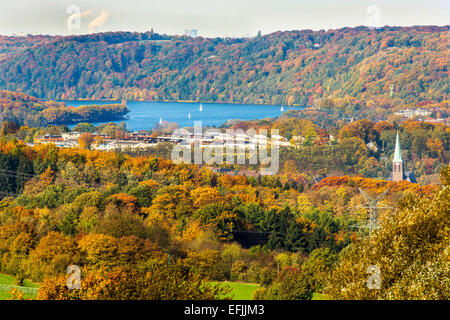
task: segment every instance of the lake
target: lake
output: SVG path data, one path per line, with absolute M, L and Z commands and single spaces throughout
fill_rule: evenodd
M 127 105 L 130 110 L 125 121 L 128 130 L 132 131 L 141 130 L 151 130 L 160 119 L 170 122 L 176 122 L 181 127 L 194 127 L 194 121 L 202 121 L 202 126 L 220 126 L 230 119 L 250 120 L 276 117 L 282 115 L 281 106 L 263 105 L 229 104 L 202 103 L 202 111 L 199 110 L 200 103 L 170 102 L 156 102 L 134 101 L 128 101 Z M 62 100 L 68 105 L 76 107 L 83 105 L 120 103 L 120 101 L 68 100 Z M 302 107 L 289 107 L 283 106 L 284 111 L 291 109 L 302 109 Z M 92 123 L 98 125 L 104 122 Z M 112 122 L 120 123 L 122 120 Z M 70 128 L 75 127 L 72 124 Z

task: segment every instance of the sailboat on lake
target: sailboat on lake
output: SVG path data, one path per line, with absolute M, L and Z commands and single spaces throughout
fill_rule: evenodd
M 199 111 L 202 112 L 203 110 L 202 103 L 200 103 Z
M 283 112 L 284 110 L 284 109 L 282 105 L 280 111 Z
M 159 123 L 162 124 L 162 117 L 160 117 Z
M 191 119 L 191 115 L 192 114 L 188 113 L 188 119 Z

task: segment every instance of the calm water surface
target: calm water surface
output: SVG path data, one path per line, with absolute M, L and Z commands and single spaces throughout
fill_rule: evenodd
M 202 126 L 220 126 L 230 119 L 250 120 L 276 117 L 282 115 L 281 106 L 258 105 L 228 104 L 202 103 L 202 111 L 200 111 L 200 103 L 160 102 L 127 101 L 127 105 L 130 110 L 125 121 L 128 130 L 148 130 L 153 128 L 160 120 L 171 122 L 175 122 L 181 127 L 194 127 L 194 121 L 202 121 Z M 73 106 L 77 107 L 81 105 L 121 103 L 120 102 L 108 101 L 81 100 L 83 101 L 64 100 L 67 106 Z M 299 107 L 289 107 L 283 106 L 284 111 L 291 109 L 302 109 Z M 122 121 L 115 121 L 114 122 L 119 123 Z M 102 123 L 92 123 L 95 125 Z

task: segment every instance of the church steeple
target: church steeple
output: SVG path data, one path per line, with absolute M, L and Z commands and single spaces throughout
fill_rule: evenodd
M 396 140 L 395 151 L 394 153 L 393 164 L 392 181 L 402 181 L 403 179 L 403 163 L 401 150 L 400 145 L 399 134 L 397 130 Z
M 393 162 L 403 162 L 402 157 L 402 155 L 400 145 L 399 134 L 397 130 L 396 141 L 394 156 Z

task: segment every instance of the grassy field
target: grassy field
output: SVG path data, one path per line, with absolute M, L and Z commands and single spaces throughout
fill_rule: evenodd
M 224 281 L 226 282 L 221 282 L 222 284 L 227 285 L 232 288 L 231 295 L 233 300 L 251 300 L 253 294 L 255 290 L 259 288 L 260 286 L 259 284 L 247 283 L 236 282 L 232 282 Z M 218 282 L 212 282 L 212 284 L 216 284 Z
M 221 282 L 222 284 L 227 285 L 232 289 L 230 295 L 232 295 L 232 300 L 251 300 L 253 294 L 256 289 L 260 288 L 260 284 L 246 283 L 236 282 L 232 282 L 224 281 L 226 282 Z M 318 293 L 314 293 L 312 299 L 313 300 L 328 300 L 327 296 L 323 294 Z M 213 284 L 219 283 L 217 282 L 210 282 Z
M 14 278 L 15 277 L 4 274 L 0 274 L 0 284 L 9 285 L 14 285 Z M 3 290 L 0 289 L 0 300 L 8 300 L 12 297 L 9 291 Z M 23 285 L 21 286 L 27 287 L 36 288 L 39 286 L 38 285 L 28 280 L 24 280 Z M 35 295 L 29 294 L 24 294 L 24 298 L 27 299 L 35 299 Z
M 329 300 L 329 298 L 324 294 L 317 293 L 313 293 L 312 301 L 313 300 Z

